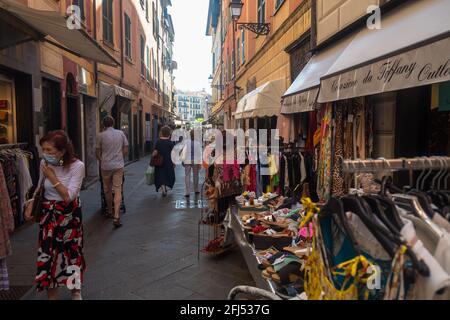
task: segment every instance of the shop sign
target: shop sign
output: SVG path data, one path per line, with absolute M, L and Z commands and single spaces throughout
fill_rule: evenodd
M 437 42 L 367 65 L 338 75 L 326 78 L 322 78 L 318 102 L 322 103 L 364 96 L 433 84 L 450 80 L 450 37 Z
M 306 112 L 313 111 L 316 103 L 319 90 L 319 87 L 290 96 L 283 99 L 281 111 L 282 114 L 289 114 Z

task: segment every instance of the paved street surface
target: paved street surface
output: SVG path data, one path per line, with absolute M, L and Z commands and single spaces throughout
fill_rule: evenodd
M 235 249 L 221 258 L 214 258 L 202 256 L 197 260 L 197 227 L 200 213 L 197 204 L 192 193 L 192 203 L 186 205 L 184 194 L 184 169 L 180 166 L 176 168 L 177 182 L 174 189 L 167 198 L 162 198 L 160 194 L 156 194 L 154 186 L 146 186 L 144 175 L 149 159 L 145 158 L 126 167 L 125 199 L 127 211 L 123 218 L 124 227 L 115 231 L 111 222 L 100 215 L 100 184 L 97 183 L 82 192 L 82 198 L 85 232 L 85 254 L 88 268 L 83 289 L 83 299 L 226 299 L 229 290 L 237 285 L 254 285 L 239 249 Z M 34 281 L 37 235 L 37 225 L 28 225 L 16 231 L 13 237 L 13 254 L 8 260 L 11 286 L 30 285 Z M 46 299 L 46 294 L 38 294 L 32 289 L 23 299 Z M 70 299 L 69 291 L 64 288 L 60 290 L 62 299 Z

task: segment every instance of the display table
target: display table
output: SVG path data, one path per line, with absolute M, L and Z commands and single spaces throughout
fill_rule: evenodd
M 262 271 L 257 267 L 260 263 L 259 258 L 255 255 L 256 251 L 253 246 L 247 240 L 242 222 L 239 216 L 238 209 L 235 205 L 230 210 L 230 226 L 233 231 L 235 240 L 240 249 L 248 267 L 250 273 L 255 282 L 256 286 L 262 289 L 267 290 L 274 293 L 276 292 L 275 288 L 276 288 L 275 284 L 271 280 L 265 279 L 262 275 Z

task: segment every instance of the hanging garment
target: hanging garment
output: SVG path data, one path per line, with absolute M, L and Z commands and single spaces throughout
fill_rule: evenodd
M 261 174 L 261 165 L 259 161 L 258 162 L 257 166 L 256 164 L 257 186 L 257 192 L 256 196 L 259 197 L 263 194 L 264 190 L 263 178 Z
M 6 257 L 11 254 L 10 233 L 12 233 L 14 229 L 14 219 L 7 187 L 5 178 L 2 167 L 0 165 L 0 259 Z
M 335 107 L 334 135 L 333 167 L 332 180 L 332 195 L 338 197 L 343 196 L 345 192 L 344 187 L 344 179 L 341 165 L 343 160 L 344 152 L 343 147 L 344 149 L 344 116 L 343 109 L 342 105 L 338 104 Z
M 307 139 L 305 145 L 306 150 L 312 151 L 314 148 L 314 135 L 317 129 L 317 115 L 316 111 L 314 111 L 308 113 L 308 128 Z
M 366 110 L 363 97 L 359 99 L 354 99 L 354 103 L 357 107 L 357 114 L 355 124 L 356 122 L 355 129 L 355 145 L 356 149 L 355 154 L 357 159 L 366 159 L 366 148 L 367 150 L 366 141 L 366 121 L 365 110 Z
M 374 106 L 369 104 L 366 104 L 365 116 L 366 138 L 366 157 L 368 158 L 372 158 L 374 145 L 374 134 L 373 130 L 374 116 Z
M 294 189 L 299 185 L 301 184 L 301 161 L 300 157 L 298 153 L 294 153 L 292 156 L 292 161 L 293 179 L 293 183 L 292 188 Z
M 286 172 L 285 165 L 286 165 L 284 156 L 285 155 L 281 154 L 279 159 L 280 167 L 279 173 L 280 181 L 278 186 L 281 190 L 281 192 L 280 194 L 284 195 L 285 193 L 284 187 L 286 178 L 285 173 Z
M 306 181 L 307 179 L 307 175 L 305 161 L 304 157 L 301 152 L 299 153 L 300 159 L 300 171 L 301 181 L 302 183 Z
M 19 220 L 20 209 L 19 200 L 19 184 L 17 180 L 18 174 L 17 176 L 16 155 L 10 155 L 0 154 L 0 162 L 1 162 L 4 175 L 10 200 L 11 207 L 14 218 L 15 223 L 16 227 L 20 225 Z
M 318 179 L 317 188 L 317 192 L 321 200 L 328 200 L 330 196 L 331 186 L 331 168 L 332 146 L 332 128 L 331 124 L 332 118 L 332 104 L 328 103 L 322 110 L 323 114 L 320 132 L 321 141 L 318 162 L 318 169 L 317 173 Z
M 17 156 L 18 178 L 20 192 L 19 193 L 19 201 L 20 209 L 23 209 L 26 199 L 27 194 L 33 186 L 33 182 L 30 173 L 28 163 L 26 156 L 22 154 Z M 19 218 L 21 224 L 23 223 L 24 219 L 22 215 Z
M 433 222 L 437 225 L 445 230 L 450 233 L 450 222 L 448 221 L 439 214 L 435 214 L 432 219 Z
M 429 251 L 425 247 L 417 235 L 413 224 L 410 220 L 402 218 L 404 225 L 401 231 L 402 235 L 410 245 L 412 249 L 419 259 L 423 259 L 430 270 L 430 277 L 425 277 L 418 275 L 414 289 L 414 293 L 412 297 L 419 300 L 435 300 L 450 299 L 450 276 L 440 265 Z

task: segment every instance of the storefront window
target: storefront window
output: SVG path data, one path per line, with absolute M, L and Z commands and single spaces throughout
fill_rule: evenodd
M 15 109 L 14 92 L 14 88 L 13 81 L 6 78 L 0 76 L 0 144 L 6 144 L 15 143 Z

